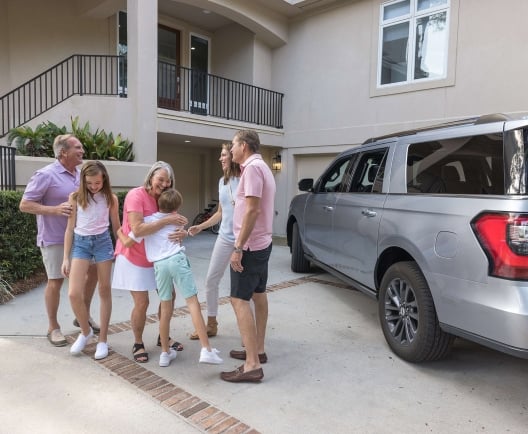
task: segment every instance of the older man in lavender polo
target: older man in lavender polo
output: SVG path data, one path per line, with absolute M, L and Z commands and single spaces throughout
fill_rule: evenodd
M 28 183 L 19 206 L 20 211 L 37 215 L 37 244 L 41 250 L 42 256 L 48 279 L 44 294 L 49 324 L 47 336 L 51 344 L 55 346 L 64 346 L 68 343 L 61 331 L 57 316 L 60 298 L 60 291 L 64 278 L 61 271 L 65 230 L 71 210 L 68 200 L 69 194 L 78 189 L 80 180 L 80 172 L 77 166 L 83 162 L 84 150 L 80 141 L 72 134 L 56 136 L 53 146 L 56 161 L 35 172 Z M 95 267 L 90 267 L 86 281 L 85 302 L 89 314 L 90 305 L 97 282 L 97 273 Z M 92 328 L 98 329 L 94 321 L 90 318 Z

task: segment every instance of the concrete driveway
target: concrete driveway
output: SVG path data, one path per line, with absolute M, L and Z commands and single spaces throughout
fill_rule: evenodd
M 0 407 L 2 411 L 1 433 L 94 433 L 110 431 L 114 433 L 187 432 L 337 433 L 450 432 L 524 433 L 528 424 L 528 362 L 458 339 L 450 357 L 443 361 L 418 365 L 409 364 L 397 358 L 386 345 L 378 323 L 376 302 L 325 273 L 295 274 L 289 270 L 289 248 L 275 245 L 271 256 L 269 288 L 270 314 L 266 352 L 270 361 L 264 367 L 265 378 L 261 384 L 231 384 L 219 380 L 219 371 L 232 369 L 241 363 L 228 357 L 229 349 L 241 347 L 233 312 L 228 299 L 228 274 L 222 281 L 218 336 L 211 343 L 222 352 L 224 365 L 198 365 L 199 343 L 186 339 L 193 327 L 180 297 L 172 322 L 171 335 L 185 344 L 185 349 L 167 369 L 158 367 L 159 347 L 155 346 L 158 325 L 156 320 L 157 296 L 152 296 L 145 338 L 151 361 L 141 365 L 133 363 L 131 351 L 133 341 L 128 320 L 132 303 L 127 292 L 114 291 L 110 357 L 98 362 L 93 359 L 94 345 L 90 345 L 81 357 L 70 357 L 69 347 L 52 348 L 45 338 L 47 324 L 40 287 L 0 307 L 0 350 L 2 354 Z M 187 241 L 187 251 L 201 291 L 214 235 L 205 233 Z M 60 314 L 63 331 L 71 334 L 71 342 L 78 331 L 71 325 L 73 319 L 64 288 Z M 98 319 L 96 299 L 93 312 Z

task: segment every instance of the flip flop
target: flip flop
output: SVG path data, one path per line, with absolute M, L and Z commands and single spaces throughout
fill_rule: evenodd
M 182 343 L 181 343 L 177 341 L 173 341 L 173 342 L 170 346 L 170 348 L 172 348 L 176 350 L 177 351 L 183 351 L 184 348 Z M 158 334 L 157 346 L 161 346 L 161 342 L 160 337 Z M 172 339 L 172 338 L 169 337 L 169 344 Z

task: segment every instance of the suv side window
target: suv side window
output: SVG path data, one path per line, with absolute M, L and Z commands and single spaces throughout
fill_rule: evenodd
M 495 134 L 475 136 L 411 144 L 408 149 L 407 164 L 407 193 L 435 194 L 504 194 L 504 170 L 503 147 L 503 134 Z
M 359 161 L 355 169 L 350 187 L 348 191 L 350 192 L 381 193 L 382 188 L 386 156 L 388 148 L 383 148 L 361 154 Z
M 337 161 L 323 174 L 314 190 L 316 192 L 340 192 L 345 191 L 348 186 L 350 179 L 349 180 L 350 167 L 357 156 L 353 155 L 349 155 Z

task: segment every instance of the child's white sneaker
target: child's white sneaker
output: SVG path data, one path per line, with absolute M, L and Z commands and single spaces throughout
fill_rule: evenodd
M 223 361 L 218 355 L 219 351 L 215 348 L 213 348 L 209 352 L 205 346 L 201 350 L 200 356 L 199 363 L 216 364 L 220 364 L 224 362 Z
M 96 348 L 95 354 L 94 356 L 95 360 L 100 360 L 106 358 L 108 355 L 108 346 L 106 342 L 98 342 Z
M 177 357 L 177 353 L 173 348 L 169 348 L 169 352 L 162 352 L 160 356 L 159 365 L 161 367 L 167 367 L 170 365 L 171 361 L 175 359 Z
M 73 355 L 79 355 L 83 350 L 87 344 L 89 340 L 93 337 L 93 331 L 91 327 L 89 333 L 86 337 L 82 333 L 79 333 L 78 337 L 74 343 L 72 345 L 70 349 L 70 353 Z

